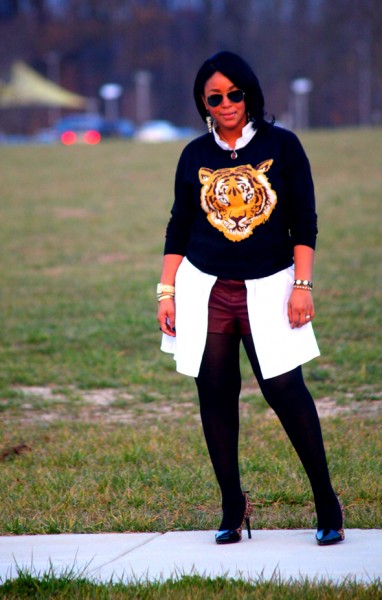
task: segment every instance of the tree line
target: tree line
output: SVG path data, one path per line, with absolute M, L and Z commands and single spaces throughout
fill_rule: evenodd
M 251 65 L 258 75 L 265 95 L 267 111 L 281 121 L 289 122 L 295 109 L 296 93 L 292 83 L 297 79 L 310 80 L 312 89 L 305 99 L 309 126 L 318 127 L 381 124 L 382 117 L 382 2 L 375 0 L 85 0 L 23 0 L 2 0 L 0 7 L 0 79 L 5 79 L 14 60 L 23 60 L 42 74 L 71 90 L 89 98 L 89 106 L 96 110 L 105 110 L 98 91 L 104 83 L 119 83 L 124 90 L 119 102 L 119 115 L 136 121 L 149 118 L 167 119 L 179 125 L 201 126 L 192 97 L 192 86 L 196 71 L 205 58 L 219 50 L 227 49 L 241 54 Z M 0 111 L 0 127 L 39 127 L 47 118 L 47 110 L 25 110 L 21 112 L 13 110 Z M 142 112 L 138 87 L 144 73 L 147 98 L 146 112 Z

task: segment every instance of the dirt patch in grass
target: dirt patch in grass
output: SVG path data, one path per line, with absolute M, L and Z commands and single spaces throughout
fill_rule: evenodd
M 315 401 L 320 418 L 344 415 L 358 415 L 361 417 L 378 416 L 382 414 L 382 400 L 358 401 L 353 401 L 344 405 L 339 404 L 335 401 L 329 398 L 323 398 Z
M 380 416 L 382 413 L 382 392 L 378 393 L 370 391 L 371 399 L 355 401 L 353 393 L 348 393 L 345 398 L 343 403 L 339 403 L 334 399 L 329 397 L 325 397 L 315 400 L 316 407 L 320 418 L 342 416 L 357 415 L 363 418 L 365 417 Z M 254 385 L 243 388 L 241 394 L 242 402 L 244 407 L 252 408 L 246 402 L 246 398 L 252 395 L 261 395 L 259 388 L 255 383 Z M 269 418 L 276 417 L 272 409 L 267 409 L 265 414 Z
M 192 402 L 168 402 L 159 394 L 152 394 L 143 401 L 136 396 L 124 390 L 111 388 L 88 390 L 80 390 L 76 388 L 68 388 L 64 392 L 52 386 L 22 386 L 13 388 L 19 399 L 16 407 L 10 407 L 5 416 L 11 419 L 16 417 L 20 421 L 29 422 L 40 421 L 51 422 L 61 420 L 75 420 L 85 422 L 117 422 L 129 424 L 150 423 L 165 419 L 174 421 L 193 414 L 199 418 L 198 407 Z M 8 401 L 2 400 L 3 405 Z
M 66 419 L 88 422 L 119 422 L 128 424 L 141 423 L 152 423 L 159 420 L 176 420 L 192 415 L 198 420 L 199 412 L 197 403 L 189 401 L 177 402 L 170 402 L 166 400 L 159 394 L 152 394 L 144 401 L 140 400 L 136 395 L 125 390 L 111 388 L 88 390 L 80 390 L 76 388 L 70 388 L 63 391 L 51 386 L 13 387 L 19 399 L 17 407 L 11 409 L 4 415 L 6 419 L 15 417 L 26 422 L 32 422 L 36 420 L 48 422 Z M 351 416 L 357 415 L 363 418 L 382 415 L 382 399 L 375 399 L 368 401 L 349 401 L 345 404 L 340 404 L 331 398 L 327 397 L 316 400 L 317 409 L 320 417 Z M 242 412 L 243 416 L 255 409 L 247 399 L 251 394 L 260 394 L 257 388 L 244 388 L 241 397 Z M 275 414 L 270 408 L 265 411 L 266 418 L 275 418 Z

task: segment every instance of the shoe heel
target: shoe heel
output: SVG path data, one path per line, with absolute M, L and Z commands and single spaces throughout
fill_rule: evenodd
M 248 538 L 250 539 L 252 538 L 250 526 L 250 518 L 249 516 L 245 518 L 245 521 L 248 534 Z
M 243 492 L 243 493 L 245 500 L 245 509 L 243 521 L 245 523 L 248 535 L 248 538 L 250 539 L 252 538 L 250 524 L 250 517 L 253 511 L 253 505 L 251 501 L 249 499 L 249 493 L 250 492 L 247 491 Z

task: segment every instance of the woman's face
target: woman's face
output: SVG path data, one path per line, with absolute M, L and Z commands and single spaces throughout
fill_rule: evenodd
M 203 100 L 206 109 L 216 123 L 217 127 L 221 130 L 233 131 L 238 130 L 239 135 L 241 135 L 241 130 L 247 124 L 246 109 L 244 98 L 239 102 L 234 102 L 227 97 L 227 93 L 240 89 L 220 72 L 215 72 L 205 84 Z M 215 107 L 210 106 L 206 99 L 213 94 L 221 94 L 223 98 L 220 104 Z

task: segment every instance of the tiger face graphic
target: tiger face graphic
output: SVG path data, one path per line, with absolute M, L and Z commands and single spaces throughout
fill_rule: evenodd
M 251 235 L 255 227 L 265 222 L 270 216 L 277 202 L 277 197 L 265 174 L 274 162 L 270 159 L 260 163 L 254 168 L 249 164 L 231 168 L 225 168 L 214 171 L 207 168 L 199 168 L 199 180 L 202 185 L 201 194 L 201 206 L 207 214 L 207 218 L 211 225 L 223 233 L 225 237 L 232 241 L 242 241 Z

